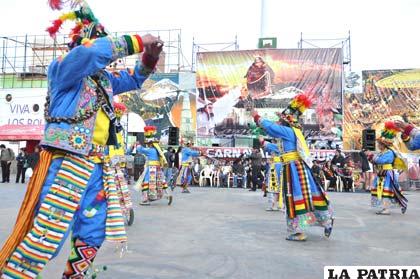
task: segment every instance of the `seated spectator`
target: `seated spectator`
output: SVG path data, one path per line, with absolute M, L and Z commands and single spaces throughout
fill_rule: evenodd
M 226 162 L 226 165 L 222 166 L 221 169 L 220 176 L 221 174 L 221 184 L 223 187 L 227 187 L 228 183 L 229 175 L 233 174 L 232 173 L 232 169 L 231 162 Z
M 353 165 L 351 161 L 349 161 L 349 162 L 345 164 L 343 169 L 342 170 L 341 178 L 343 182 L 343 187 L 345 192 L 349 192 L 352 187 L 353 183 L 353 179 L 352 175 L 353 169 L 352 165 Z
M 322 188 L 324 187 L 322 183 L 322 174 L 321 176 L 322 171 L 321 167 L 318 162 L 317 160 L 313 160 L 313 165 L 311 169 L 313 176 L 317 184 L 321 186 Z
M 331 162 L 332 161 L 327 161 L 323 168 L 322 169 L 323 172 L 326 180 L 327 180 L 330 182 L 328 188 L 331 189 L 336 189 L 337 181 L 337 180 L 335 172 L 332 167 Z M 327 188 L 326 190 L 328 190 Z

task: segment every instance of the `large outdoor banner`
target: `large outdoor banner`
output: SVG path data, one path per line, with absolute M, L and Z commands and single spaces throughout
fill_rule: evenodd
M 250 114 L 251 108 L 256 108 L 262 116 L 274 120 L 278 120 L 275 112 L 281 112 L 295 95 L 302 92 L 307 92 L 313 96 L 314 104 L 305 114 L 303 118 L 304 129 L 308 140 L 315 140 L 321 145 L 332 141 L 337 142 L 341 141 L 342 131 L 342 49 L 260 49 L 258 50 L 215 52 L 197 53 L 197 136 L 204 138 L 224 137 L 235 135 L 250 135 L 251 131 L 247 125 L 252 121 Z
M 345 92 L 345 96 L 344 105 L 345 109 L 344 118 L 344 149 L 361 149 L 362 143 L 361 137 L 363 129 L 370 128 L 376 129 L 377 136 L 379 136 L 380 131 L 383 127 L 382 124 L 387 120 L 400 119 L 404 118 L 418 126 L 420 122 L 420 69 L 411 69 L 407 70 L 371 70 L 362 72 L 363 92 L 357 92 L 351 91 Z M 405 147 L 399 139 L 394 145 L 401 151 L 407 152 Z
M 130 92 L 119 97 L 127 106 L 130 111 L 139 115 L 144 121 L 145 125 L 152 125 L 157 127 L 158 134 L 163 142 L 167 142 L 167 139 L 169 127 L 176 127 L 180 128 L 180 133 L 182 137 L 192 140 L 195 136 L 196 130 L 196 105 L 195 82 L 195 75 L 192 73 L 156 73 L 152 75 L 144 83 L 141 90 L 137 92 Z

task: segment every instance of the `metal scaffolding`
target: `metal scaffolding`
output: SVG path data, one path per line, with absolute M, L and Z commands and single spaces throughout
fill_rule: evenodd
M 54 39 L 46 35 L 1 36 L 0 37 L 0 88 L 42 88 L 47 87 L 47 82 L 46 77 L 48 65 L 55 59 L 67 51 L 67 43 L 69 40 L 67 35 L 59 35 Z M 181 70 L 184 61 L 181 49 L 181 29 L 165 29 L 163 30 L 148 30 L 124 32 L 115 32 L 111 34 L 114 36 L 125 34 L 137 34 L 142 35 L 150 33 L 160 37 L 164 42 L 164 47 L 161 58 L 157 67 L 157 72 L 176 72 Z M 110 69 L 118 69 L 128 67 L 133 67 L 138 59 L 138 55 L 133 55 L 117 61 L 110 65 Z
M 239 46 L 237 38 L 237 36 L 236 35 L 234 41 L 230 42 L 212 43 L 196 43 L 194 38 L 193 37 L 192 50 L 192 59 L 191 72 L 195 72 L 196 68 L 197 58 L 197 53 L 202 52 L 217 51 L 238 50 L 239 50 Z
M 349 30 L 347 36 L 348 37 L 330 38 L 308 38 L 304 37 L 303 33 L 301 31 L 300 38 L 298 44 L 298 48 L 302 49 L 303 48 L 341 48 L 343 53 L 343 67 L 344 72 L 351 72 L 351 35 Z

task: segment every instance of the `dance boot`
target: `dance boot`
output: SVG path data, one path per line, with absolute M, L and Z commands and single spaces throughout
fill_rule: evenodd
M 331 220 L 331 224 L 328 226 L 324 228 L 324 236 L 328 238 L 329 238 L 332 232 L 334 223 L 334 219 L 332 217 Z
M 294 233 L 296 234 L 291 234 L 285 238 L 287 239 L 285 240 L 292 241 L 296 241 L 300 242 L 308 240 L 307 239 L 306 235 L 303 233 Z

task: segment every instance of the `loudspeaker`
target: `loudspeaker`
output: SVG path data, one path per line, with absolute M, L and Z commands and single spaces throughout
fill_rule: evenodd
M 136 141 L 140 143 L 138 144 L 144 145 L 145 140 L 144 133 L 145 132 L 139 132 L 137 133 L 136 134 Z
M 375 151 L 376 147 L 376 131 L 373 129 L 364 129 L 362 132 L 362 148 L 368 150 Z
M 260 147 L 260 142 L 258 138 L 253 138 L 253 148 L 255 149 L 259 149 Z
M 179 145 L 179 128 L 177 127 L 169 127 L 168 141 L 168 145 Z

